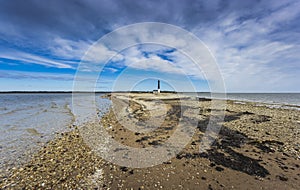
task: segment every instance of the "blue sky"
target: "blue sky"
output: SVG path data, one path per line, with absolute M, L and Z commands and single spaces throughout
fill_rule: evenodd
M 299 78 L 300 74 L 300 2 L 296 0 L 285 0 L 257 1 L 253 0 L 209 1 L 188 0 L 184 1 L 110 0 L 95 1 L 91 0 L 64 1 L 56 0 L 44 2 L 33 0 L 0 1 L 0 91 L 32 91 L 41 90 L 51 91 L 72 90 L 74 77 L 81 59 L 92 44 L 104 35 L 120 27 L 141 22 L 161 22 L 178 26 L 192 33 L 202 40 L 214 56 L 222 74 L 227 92 L 300 92 Z M 168 81 L 162 80 L 162 87 L 166 90 L 173 90 L 176 85 L 176 90 L 183 91 L 188 90 L 182 81 L 187 75 L 198 91 L 209 91 L 208 78 L 203 77 L 199 70 L 184 69 L 185 77 L 173 65 L 190 64 L 187 59 L 176 50 L 169 47 L 154 46 L 145 45 L 130 48 L 120 53 L 121 58 L 116 58 L 104 66 L 95 90 L 151 90 L 156 87 L 155 80 L 164 76 Z M 105 54 L 110 54 L 112 50 L 105 49 Z M 166 36 L 163 40 L 169 40 Z

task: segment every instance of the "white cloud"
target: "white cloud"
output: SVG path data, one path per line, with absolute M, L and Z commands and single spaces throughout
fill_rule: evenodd
M 92 42 L 86 41 L 74 41 L 65 39 L 58 37 L 56 37 L 53 41 L 47 42 L 49 43 L 48 45 L 50 50 L 52 54 L 60 58 L 71 59 L 75 59 L 80 60 L 81 58 L 88 49 L 92 44 Z
M 62 68 L 74 68 L 69 64 L 65 63 L 62 61 L 58 61 L 44 57 L 36 55 L 29 53 L 13 50 L 4 50 L 0 52 L 0 58 L 10 59 L 13 60 L 18 61 L 35 64 L 41 65 L 49 67 Z
M 205 42 L 212 51 L 216 58 L 224 77 L 227 90 L 232 91 L 245 91 L 249 92 L 254 91 L 271 91 L 286 90 L 285 86 L 295 86 L 290 89 L 296 89 L 298 78 L 295 76 L 300 75 L 300 70 L 298 62 L 300 59 L 300 54 L 296 53 L 300 51 L 298 39 L 291 41 L 281 40 L 273 34 L 280 32 L 288 35 L 289 31 L 284 31 L 283 26 L 287 23 L 296 18 L 300 13 L 299 8 L 299 2 L 288 4 L 281 4 L 273 7 L 270 14 L 265 14 L 260 17 L 256 17 L 240 20 L 238 15 L 234 14 L 227 15 L 212 23 L 207 28 L 199 27 L 193 31 Z M 287 70 L 288 66 L 293 66 L 294 70 Z M 290 34 L 293 36 L 296 34 Z
M 281 6 L 281 7 L 274 11 L 269 15 L 262 19 L 261 22 L 267 27 L 271 29 L 275 29 L 277 26 L 277 24 L 288 22 L 291 20 L 296 18 L 300 13 L 299 9 L 300 5 L 300 4 L 299 0 L 298 2 L 294 2 L 286 5 Z
M 36 72 L 17 71 L 12 71 L 0 70 L 0 78 L 5 78 L 18 79 L 22 79 L 26 78 L 31 79 L 44 79 L 61 80 L 69 80 L 69 81 L 73 80 L 74 76 L 71 74 L 54 73 Z
M 202 79 L 204 78 L 202 71 L 205 71 L 206 77 L 207 79 L 212 80 L 217 76 L 217 69 L 214 60 L 209 51 L 205 46 L 198 42 L 196 38 L 179 28 L 168 25 L 153 23 L 155 24 L 142 24 L 116 31 L 110 36 L 104 38 L 104 40 L 94 45 L 85 56 L 84 61 L 88 63 L 80 67 L 86 71 L 97 71 L 100 65 L 109 58 L 115 55 L 117 55 L 113 61 L 120 61 L 124 62 L 126 66 L 137 69 L 143 70 L 156 71 L 162 73 L 171 73 L 191 76 Z M 163 58 L 158 54 L 163 54 L 173 60 L 171 61 Z M 92 63 L 85 60 L 91 60 L 95 58 Z M 143 52 L 148 52 L 148 55 L 144 55 Z M 176 51 L 168 51 L 168 50 L 176 49 Z
M 194 63 L 181 53 L 175 50 L 169 52 L 165 52 L 170 49 L 163 46 L 157 45 L 148 45 L 146 44 L 139 47 L 135 46 L 130 48 L 123 52 L 124 62 L 125 66 L 136 69 L 140 70 L 149 71 L 155 71 L 161 73 L 167 73 L 183 75 L 199 78 L 203 78 L 202 72 L 196 67 Z M 157 55 L 159 54 L 163 55 L 167 58 L 172 60 L 172 62 Z M 142 53 L 147 52 L 147 56 Z
M 265 82 L 270 78 L 282 85 L 283 82 L 294 82 L 291 76 L 296 76 L 293 74 L 281 71 L 288 66 L 282 60 L 290 59 L 299 60 L 300 56 L 296 53 L 300 48 L 297 43 L 290 43 L 282 41 L 274 40 L 268 36 L 272 32 L 280 27 L 280 22 L 287 22 L 297 16 L 299 12 L 294 7 L 298 6 L 294 4 L 285 5 L 274 6 L 272 12 L 261 17 L 249 18 L 241 21 L 239 15 L 233 13 L 223 17 L 206 27 L 197 28 L 193 32 L 203 40 L 215 56 L 219 65 L 229 91 L 254 91 L 258 89 L 271 91 L 279 88 L 276 82 Z M 126 66 L 136 69 L 187 75 L 200 79 L 204 79 L 213 80 L 217 68 L 212 65 L 211 59 L 205 47 L 198 47 L 189 42 L 190 37 L 182 36 L 173 31 L 164 31 L 164 28 L 152 28 L 142 27 L 135 31 L 117 31 L 117 38 L 111 38 L 109 43 L 95 45 L 89 49 L 92 43 L 80 41 L 76 42 L 63 39 L 57 39 L 53 42 L 57 44 L 52 50 L 55 55 L 66 58 L 79 58 L 88 48 L 89 52 L 85 55 L 81 69 L 88 72 L 96 72 L 103 66 L 104 62 L 113 57 L 113 61 L 118 62 L 123 60 Z M 199 68 L 187 57 L 178 51 L 170 52 L 163 52 L 173 47 L 162 46 L 166 44 L 175 44 L 176 47 L 188 49 L 186 53 L 192 57 L 197 57 L 201 68 Z M 134 46 L 121 52 L 127 47 L 127 44 L 136 45 L 142 42 L 149 42 L 142 46 Z M 172 62 L 157 56 L 161 52 L 173 60 Z M 150 45 L 154 37 L 162 45 Z M 290 62 L 289 66 L 297 67 L 296 62 Z M 147 58 L 143 53 L 143 51 L 150 52 Z M 110 47 L 118 47 L 116 50 Z M 116 72 L 114 68 L 110 72 Z
M 113 61 L 118 61 L 123 59 L 123 57 L 115 51 L 109 49 L 104 45 L 100 43 L 99 45 L 98 43 L 94 45 L 85 56 L 83 59 L 86 61 L 89 61 L 95 63 L 100 63 L 104 64 L 106 62 L 104 61 L 110 60 L 111 57 Z

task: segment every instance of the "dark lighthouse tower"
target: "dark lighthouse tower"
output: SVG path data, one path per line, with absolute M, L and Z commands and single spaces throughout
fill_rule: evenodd
M 160 92 L 160 80 L 158 80 L 158 90 L 157 90 L 159 94 Z

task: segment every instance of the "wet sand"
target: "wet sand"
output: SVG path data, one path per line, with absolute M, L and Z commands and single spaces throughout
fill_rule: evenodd
M 210 117 L 214 110 L 211 109 L 211 101 L 203 99 L 197 101 L 174 94 L 162 94 L 158 95 L 146 94 L 114 94 L 110 97 L 113 103 L 113 109 L 100 120 L 106 131 L 117 141 L 127 146 L 136 148 L 159 147 L 168 141 L 175 132 L 180 122 L 180 118 L 184 111 L 186 117 L 192 121 L 197 121 L 194 133 L 185 148 L 178 153 L 173 158 L 153 167 L 141 168 L 132 168 L 117 165 L 101 159 L 98 152 L 93 151 L 91 146 L 86 141 L 86 135 L 81 132 L 86 129 L 90 135 L 97 134 L 98 124 L 92 123 L 80 128 L 75 127 L 71 132 L 63 133 L 45 146 L 34 156 L 30 162 L 21 167 L 11 168 L 2 174 L 0 178 L 0 188 L 7 189 L 63 189 L 89 189 L 93 188 L 104 189 L 250 189 L 297 189 L 300 185 L 300 112 L 296 110 L 277 109 L 264 106 L 258 106 L 254 103 L 237 104 L 232 101 L 227 101 L 224 121 L 219 123 L 222 127 L 213 145 L 205 152 L 198 151 Z M 158 128 L 147 127 L 152 122 L 161 126 Z M 129 129 L 124 127 L 130 124 Z M 159 105 L 164 105 L 162 110 Z

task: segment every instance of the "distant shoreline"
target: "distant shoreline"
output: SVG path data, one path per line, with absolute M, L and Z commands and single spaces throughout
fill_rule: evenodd
M 96 92 L 92 91 L 0 91 L 0 94 L 4 94 L 21 93 L 151 93 L 154 91 L 94 91 Z M 300 92 L 226 92 L 226 94 L 299 94 Z M 211 92 L 191 92 L 187 92 L 177 91 L 179 92 L 173 91 L 161 91 L 161 93 L 213 93 Z M 220 92 L 214 92 L 216 94 Z
M 1 92 L 0 90 L 0 94 L 4 94 L 21 93 L 151 93 L 154 91 L 94 91 L 96 92 L 90 91 L 3 91 Z M 166 91 L 161 91 L 161 93 L 211 93 L 209 92 L 184 92 Z

